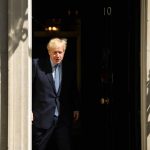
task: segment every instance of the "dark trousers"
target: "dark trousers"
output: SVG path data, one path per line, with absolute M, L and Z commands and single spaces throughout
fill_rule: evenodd
M 32 129 L 32 150 L 64 150 L 71 150 L 71 144 L 70 146 L 71 140 L 69 129 L 66 125 L 58 121 L 57 123 L 55 119 L 52 127 L 48 129 L 44 129 L 36 128 L 33 124 Z

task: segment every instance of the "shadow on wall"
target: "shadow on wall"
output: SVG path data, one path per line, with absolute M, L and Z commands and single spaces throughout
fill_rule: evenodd
M 146 107 L 147 115 L 147 119 L 146 117 L 147 121 L 146 119 L 147 123 L 147 129 L 146 127 L 147 131 L 147 138 L 149 136 L 150 132 L 150 69 L 149 71 L 149 77 L 148 75 L 149 78 L 147 82 L 147 90 L 148 88 L 147 96 Z
M 28 17 L 28 13 L 27 9 L 26 9 L 23 17 L 17 18 L 17 16 L 15 16 L 16 20 L 10 23 L 14 24 L 12 25 L 11 26 L 9 32 L 8 41 L 9 39 L 9 46 L 8 53 L 9 51 L 9 56 L 12 56 L 15 51 L 19 45 L 19 43 L 22 41 L 23 42 L 27 39 L 28 35 L 28 25 L 27 23 L 28 19 L 27 21 Z

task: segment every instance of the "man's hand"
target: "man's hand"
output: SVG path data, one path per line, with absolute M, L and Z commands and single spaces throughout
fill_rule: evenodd
M 32 111 L 31 119 L 33 122 L 34 118 L 33 113 Z

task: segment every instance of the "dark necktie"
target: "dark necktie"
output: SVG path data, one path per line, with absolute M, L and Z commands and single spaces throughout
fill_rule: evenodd
M 60 77 L 59 66 L 57 65 L 55 65 L 54 76 L 55 84 L 56 92 L 58 92 L 60 81 Z M 56 106 L 55 112 L 55 116 L 58 116 L 58 106 Z M 56 103 L 57 103 L 57 102 L 56 101 Z
M 60 78 L 59 67 L 57 64 L 55 67 L 55 84 L 56 92 L 58 92 L 60 82 Z

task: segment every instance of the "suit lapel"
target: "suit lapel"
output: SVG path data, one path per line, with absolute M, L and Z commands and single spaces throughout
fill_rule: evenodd
M 54 90 L 55 91 L 56 91 L 55 86 L 55 85 L 52 73 L 52 69 L 50 60 L 48 58 L 46 68 L 46 75 L 48 79 Z
M 53 87 L 55 91 L 55 84 L 53 79 L 52 72 L 51 73 L 47 73 L 46 75 L 51 85 L 53 86 Z

